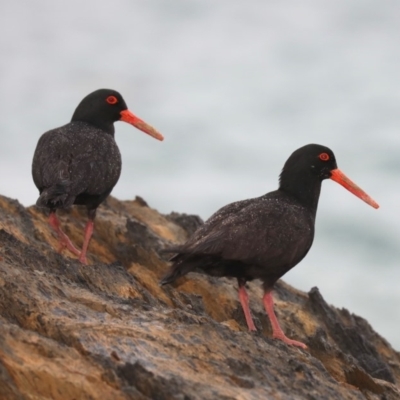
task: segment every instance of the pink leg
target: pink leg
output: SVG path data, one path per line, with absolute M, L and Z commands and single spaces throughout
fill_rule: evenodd
M 279 339 L 286 343 L 290 345 L 297 346 L 305 349 L 307 347 L 304 343 L 300 342 L 290 339 L 285 335 L 280 326 L 274 311 L 274 304 L 272 295 L 271 291 L 264 294 L 263 301 L 265 309 L 270 319 L 272 327 L 273 333 L 273 338 Z
M 86 253 L 88 248 L 89 243 L 93 232 L 94 223 L 93 220 L 89 219 L 85 227 L 84 243 L 83 244 L 82 251 L 80 255 L 79 261 L 83 264 L 87 265 Z
M 49 222 L 54 231 L 57 233 L 59 239 L 59 243 L 60 247 L 59 247 L 58 251 L 60 254 L 65 247 L 78 257 L 81 253 L 73 244 L 69 238 L 62 230 L 60 226 L 60 222 L 57 217 L 55 212 L 51 212 L 49 218 Z
M 255 326 L 250 312 L 248 295 L 244 286 L 240 285 L 239 286 L 239 297 L 243 310 L 246 320 L 249 331 L 256 331 L 256 327 Z

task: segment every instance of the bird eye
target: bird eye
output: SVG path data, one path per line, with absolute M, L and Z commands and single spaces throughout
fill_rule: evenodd
M 115 104 L 119 101 L 118 100 L 115 96 L 108 96 L 106 99 L 107 103 L 114 105 Z
M 323 161 L 327 161 L 331 158 L 330 157 L 327 153 L 322 153 L 319 155 L 319 159 Z

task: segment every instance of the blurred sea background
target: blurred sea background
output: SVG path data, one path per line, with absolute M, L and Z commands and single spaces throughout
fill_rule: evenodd
M 326 301 L 338 307 L 344 307 L 363 317 L 396 348 L 400 350 L 400 179 L 400 2 L 392 0 L 338 0 L 329 2 L 284 0 L 145 0 L 114 0 L 110 2 L 71 0 L 64 2 L 49 0 L 1 0 L 0 27 L 0 171 L 0 193 L 31 206 L 39 196 L 31 178 L 31 161 L 38 138 L 43 132 L 68 123 L 75 108 L 85 95 L 99 88 L 112 88 L 121 92 L 131 110 L 163 133 L 166 141 L 160 143 L 124 123 L 116 123 L 116 139 L 123 156 L 122 176 L 112 194 L 121 199 L 131 199 L 140 194 L 152 207 L 164 213 L 173 211 L 197 214 L 205 219 L 222 206 L 233 201 L 258 196 L 276 188 L 280 170 L 291 152 L 307 143 L 320 143 L 334 150 L 340 168 L 380 204 L 380 210 L 373 209 L 332 181 L 324 181 L 317 217 L 315 241 L 309 255 L 284 277 L 285 281 L 304 291 L 318 285 Z

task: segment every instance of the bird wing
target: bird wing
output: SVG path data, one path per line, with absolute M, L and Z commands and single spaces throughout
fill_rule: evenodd
M 68 141 L 66 141 L 64 135 L 56 130 L 52 130 L 47 132 L 40 137 L 34 155 L 32 166 L 32 172 L 34 183 L 40 190 L 61 182 L 69 181 L 70 176 L 69 169 L 69 161 L 66 156 L 69 154 L 68 147 Z
M 114 140 L 110 135 L 87 124 L 81 123 L 71 123 L 59 128 L 47 132 L 40 137 L 33 159 L 32 172 L 34 181 L 39 190 L 63 183 L 70 186 L 70 192 L 76 195 L 84 192 L 97 194 L 110 188 L 106 187 L 111 181 L 115 184 L 119 177 L 121 161 L 119 151 Z
M 212 216 L 192 237 L 180 250 L 180 254 L 205 255 L 217 256 L 226 260 L 234 260 L 259 265 L 274 264 L 274 260 L 282 260 L 283 255 L 288 263 L 303 257 L 311 246 L 313 237 L 313 221 L 307 218 L 308 215 L 302 207 L 291 204 L 287 206 L 282 200 L 267 196 L 234 203 L 224 207 Z

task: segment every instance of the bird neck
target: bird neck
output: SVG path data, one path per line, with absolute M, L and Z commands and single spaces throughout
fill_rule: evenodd
M 322 181 L 316 176 L 312 174 L 304 174 L 304 172 L 298 171 L 282 171 L 280 179 L 280 183 L 279 190 L 291 195 L 299 201 L 302 205 L 306 207 L 316 215 L 321 188 Z
M 78 121 L 87 123 L 99 129 L 100 129 L 114 137 L 115 130 L 113 121 L 107 120 L 102 118 L 100 114 L 91 115 L 91 113 L 84 110 L 82 111 L 78 108 L 73 115 L 71 121 L 72 122 Z

